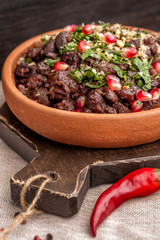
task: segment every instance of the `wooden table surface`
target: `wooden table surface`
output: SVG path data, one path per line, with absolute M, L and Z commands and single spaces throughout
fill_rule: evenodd
M 20 0 L 0 0 L 0 27 L 1 31 L 0 36 L 0 51 L 1 55 L 0 60 L 0 72 L 4 61 L 4 60 L 10 52 L 13 49 L 22 42 L 31 37 L 44 32 L 62 27 L 69 24 L 80 24 L 81 22 L 88 23 L 100 20 L 113 23 L 119 22 L 125 25 L 137 26 L 159 31 L 160 29 L 160 0 L 95 0 L 78 0 L 80 1 L 72 0 L 67 1 L 61 0 L 47 0 L 43 1 L 37 0 L 28 0 L 24 1 Z

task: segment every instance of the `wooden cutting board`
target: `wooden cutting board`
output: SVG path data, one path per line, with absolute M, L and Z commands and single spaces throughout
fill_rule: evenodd
M 6 103 L 0 108 L 0 137 L 29 163 L 24 168 L 11 177 L 10 185 L 11 187 L 11 199 L 17 204 L 19 204 L 21 190 L 27 179 L 33 176 L 41 173 L 46 174 L 52 177 L 53 181 L 48 183 L 45 187 L 37 204 L 38 208 L 46 212 L 64 217 L 68 217 L 73 215 L 78 212 L 86 193 L 90 187 L 93 187 L 101 184 L 114 183 L 128 173 L 136 169 L 146 167 L 160 167 L 160 140 L 153 143 L 130 148 L 116 149 L 94 149 L 61 144 L 47 139 L 35 133 L 20 122 L 10 111 Z M 26 200 L 29 204 L 34 197 L 39 187 L 43 180 L 36 180 L 30 187 L 27 193 Z

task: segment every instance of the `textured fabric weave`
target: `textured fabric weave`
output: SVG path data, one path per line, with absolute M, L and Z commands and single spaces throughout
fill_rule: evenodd
M 125 203 L 112 213 L 99 227 L 97 233 L 97 240 L 160 240 L 160 190 L 158 192 L 150 196 L 143 198 L 139 198 L 133 199 Z M 104 185 L 89 190 L 84 200 L 80 210 L 75 216 L 66 219 L 51 215 L 45 214 L 45 213 L 39 216 L 33 216 L 28 220 L 26 225 L 21 225 L 14 229 L 8 239 L 11 240 L 32 240 L 35 235 L 39 235 L 44 240 L 46 240 L 47 233 L 53 234 L 53 240 L 85 240 L 92 239 L 89 226 L 90 217 L 92 210 L 97 198 L 104 190 L 111 185 Z M 0 139 L 0 217 L 0 228 L 7 227 L 12 222 L 15 212 L 22 210 L 13 204 L 10 197 L 10 177 L 25 166 L 26 162 Z M 1 83 L 0 84 L 0 105 L 3 105 L 4 100 Z

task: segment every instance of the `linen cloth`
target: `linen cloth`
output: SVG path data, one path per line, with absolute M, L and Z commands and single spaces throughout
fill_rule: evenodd
M 122 205 L 117 209 L 99 226 L 96 239 L 101 240 L 160 240 L 160 189 L 157 193 L 143 198 L 138 198 L 130 200 Z M 21 225 L 14 229 L 8 238 L 10 240 L 32 240 L 35 235 L 39 235 L 44 240 L 45 240 L 47 233 L 51 233 L 54 240 L 86 240 L 93 239 L 90 232 L 89 221 L 95 203 L 98 197 L 104 190 L 111 185 L 108 184 L 90 189 L 87 194 L 78 213 L 72 217 L 68 218 L 64 218 L 43 213 L 42 215 L 38 215 L 31 216 L 31 218 L 27 220 L 27 224 Z M 23 168 L 27 163 L 16 153 L 0 138 L 0 228 L 5 228 L 12 222 L 15 212 L 21 211 L 21 208 L 16 206 L 11 200 L 10 193 L 10 177 Z M 2 85 L 0 81 L 0 106 L 5 102 L 2 90 Z

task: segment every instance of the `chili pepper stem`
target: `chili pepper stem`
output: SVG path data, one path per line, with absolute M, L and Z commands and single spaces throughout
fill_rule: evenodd
M 158 173 L 158 178 L 157 180 L 160 184 L 160 169 L 156 168 L 155 167 L 155 172 Z

